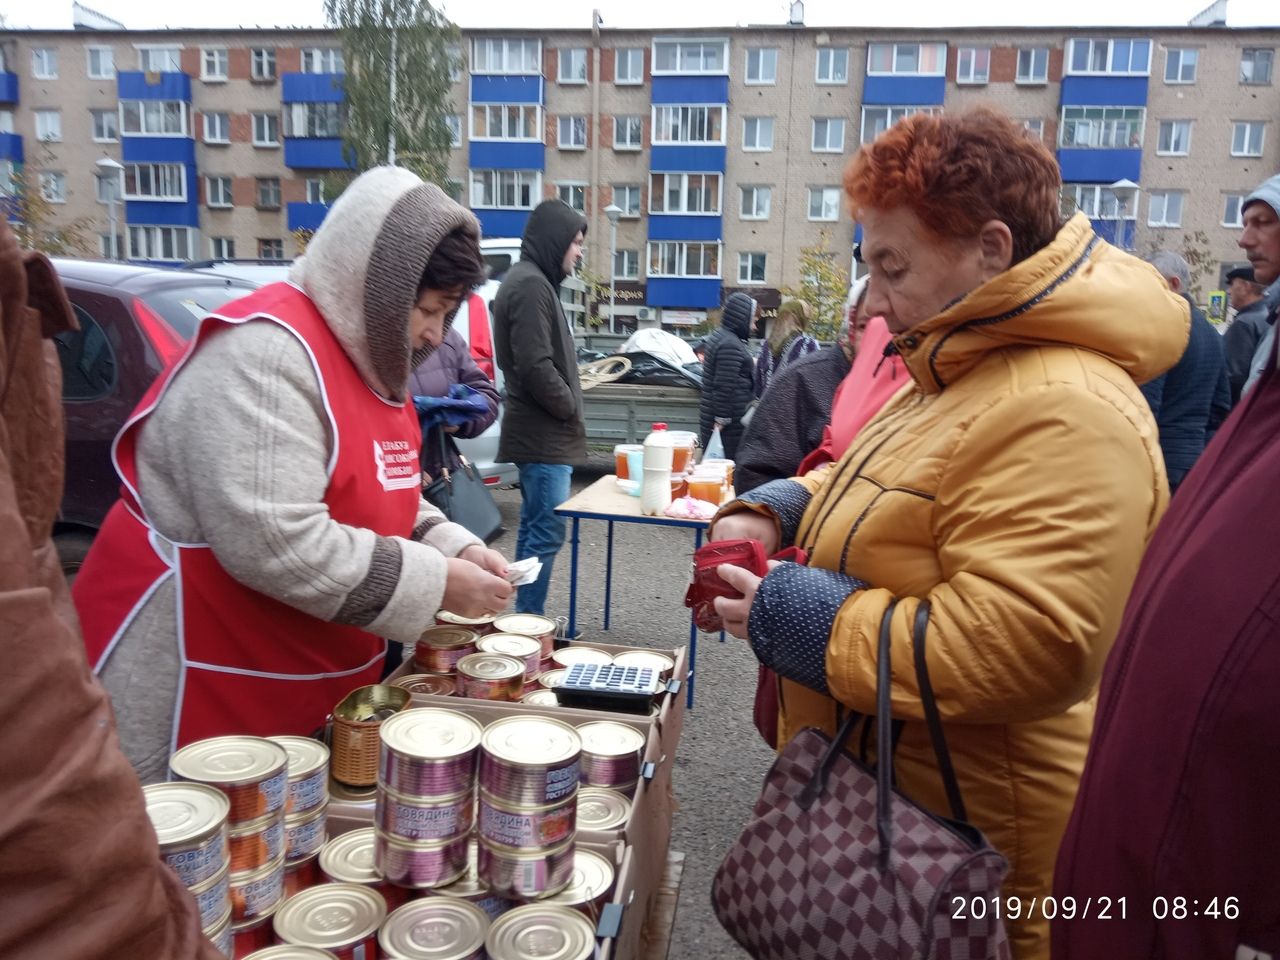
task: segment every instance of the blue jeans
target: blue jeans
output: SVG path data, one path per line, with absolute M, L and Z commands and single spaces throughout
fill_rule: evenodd
M 517 588 L 516 612 L 543 615 L 554 559 L 564 543 L 566 521 L 555 514 L 555 508 L 569 498 L 572 466 L 563 464 L 525 463 L 518 465 L 522 500 L 515 559 L 520 560 L 537 555 L 543 566 L 536 581 Z

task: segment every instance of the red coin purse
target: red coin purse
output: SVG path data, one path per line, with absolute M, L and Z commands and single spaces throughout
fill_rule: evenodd
M 724 626 L 713 605 L 716 597 L 740 598 L 742 594 L 719 576 L 717 569 L 723 563 L 741 567 L 762 578 L 768 573 L 767 561 L 771 559 L 806 563 L 806 553 L 798 547 L 789 547 L 770 557 L 766 554 L 762 543 L 754 539 L 737 539 L 712 542 L 701 547 L 693 555 L 692 579 L 684 599 L 684 605 L 692 609 L 695 622 L 703 632 L 719 632 Z

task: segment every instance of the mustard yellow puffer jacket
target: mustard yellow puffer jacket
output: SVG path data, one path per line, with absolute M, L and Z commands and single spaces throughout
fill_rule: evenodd
M 1048 246 L 895 341 L 915 381 L 862 430 L 837 465 L 801 481 L 813 492 L 796 537 L 816 566 L 843 572 L 873 585 L 851 595 L 838 612 L 826 649 L 829 698 L 788 680 L 781 683 L 781 743 L 805 726 L 834 730 L 838 701 L 859 712 L 874 712 L 877 631 L 891 598 L 902 598 L 893 617 L 893 712 L 908 721 L 897 751 L 899 784 L 907 793 L 938 813 L 948 809 L 924 723 L 912 661 L 911 626 L 920 597 L 929 599 L 928 666 L 970 819 L 1011 862 L 1004 895 L 1028 900 L 1051 893 L 1054 858 L 1075 796 L 1093 721 L 1095 688 L 1145 547 L 1169 499 L 1156 425 L 1137 386 L 1175 364 L 1189 339 L 1189 310 L 1150 266 L 1096 239 L 1087 219 L 1077 214 Z M 1010 924 L 1017 960 L 1049 958 L 1047 923 Z

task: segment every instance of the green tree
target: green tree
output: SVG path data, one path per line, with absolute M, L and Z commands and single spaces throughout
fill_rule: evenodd
M 324 0 L 327 22 L 341 33 L 346 74 L 344 88 L 347 112 L 344 139 L 345 153 L 358 172 L 392 161 L 435 183 L 444 183 L 452 137 L 444 117 L 450 112 L 451 74 L 458 64 L 459 31 L 427 0 Z M 327 195 L 336 197 L 352 176 L 335 175 L 326 180 Z M 392 65 L 395 76 L 393 99 Z
M 586 323 L 594 328 L 601 326 L 606 320 L 601 310 L 602 306 L 609 303 L 611 289 L 609 279 L 605 276 L 592 270 L 584 264 L 580 264 L 575 273 L 576 277 L 586 285 L 587 305 Z
M 1141 254 L 1148 259 L 1159 251 L 1168 250 L 1178 253 L 1188 262 L 1191 280 L 1190 288 L 1187 292 L 1193 301 L 1202 306 L 1206 303 L 1201 285 L 1207 280 L 1215 281 L 1218 262 L 1213 254 L 1207 233 L 1202 230 L 1177 232 L 1161 231 L 1159 236 L 1148 239 Z
M 20 246 L 54 256 L 88 256 L 91 252 L 90 236 L 94 225 L 93 219 L 86 217 L 66 219 L 61 216 L 61 204 L 51 200 L 42 181 L 41 173 L 53 172 L 50 168 L 57 159 L 49 143 L 41 143 L 37 158 L 15 168 L 11 178 L 11 192 L 5 199 L 6 213 L 11 214 L 11 223 Z
M 799 260 L 801 281 L 799 287 L 782 287 L 783 297 L 799 299 L 808 303 L 813 312 L 807 331 L 819 340 L 832 341 L 836 339 L 843 318 L 850 280 L 848 271 L 842 267 L 835 253 L 830 248 L 831 236 L 829 231 L 823 230 L 816 244 L 801 249 Z

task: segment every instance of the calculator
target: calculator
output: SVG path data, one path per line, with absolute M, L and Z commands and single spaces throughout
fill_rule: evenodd
M 579 663 L 571 666 L 561 684 L 553 688 L 559 703 L 564 706 L 646 714 L 650 709 L 653 699 L 662 689 L 659 673 L 653 668 L 605 664 Z

